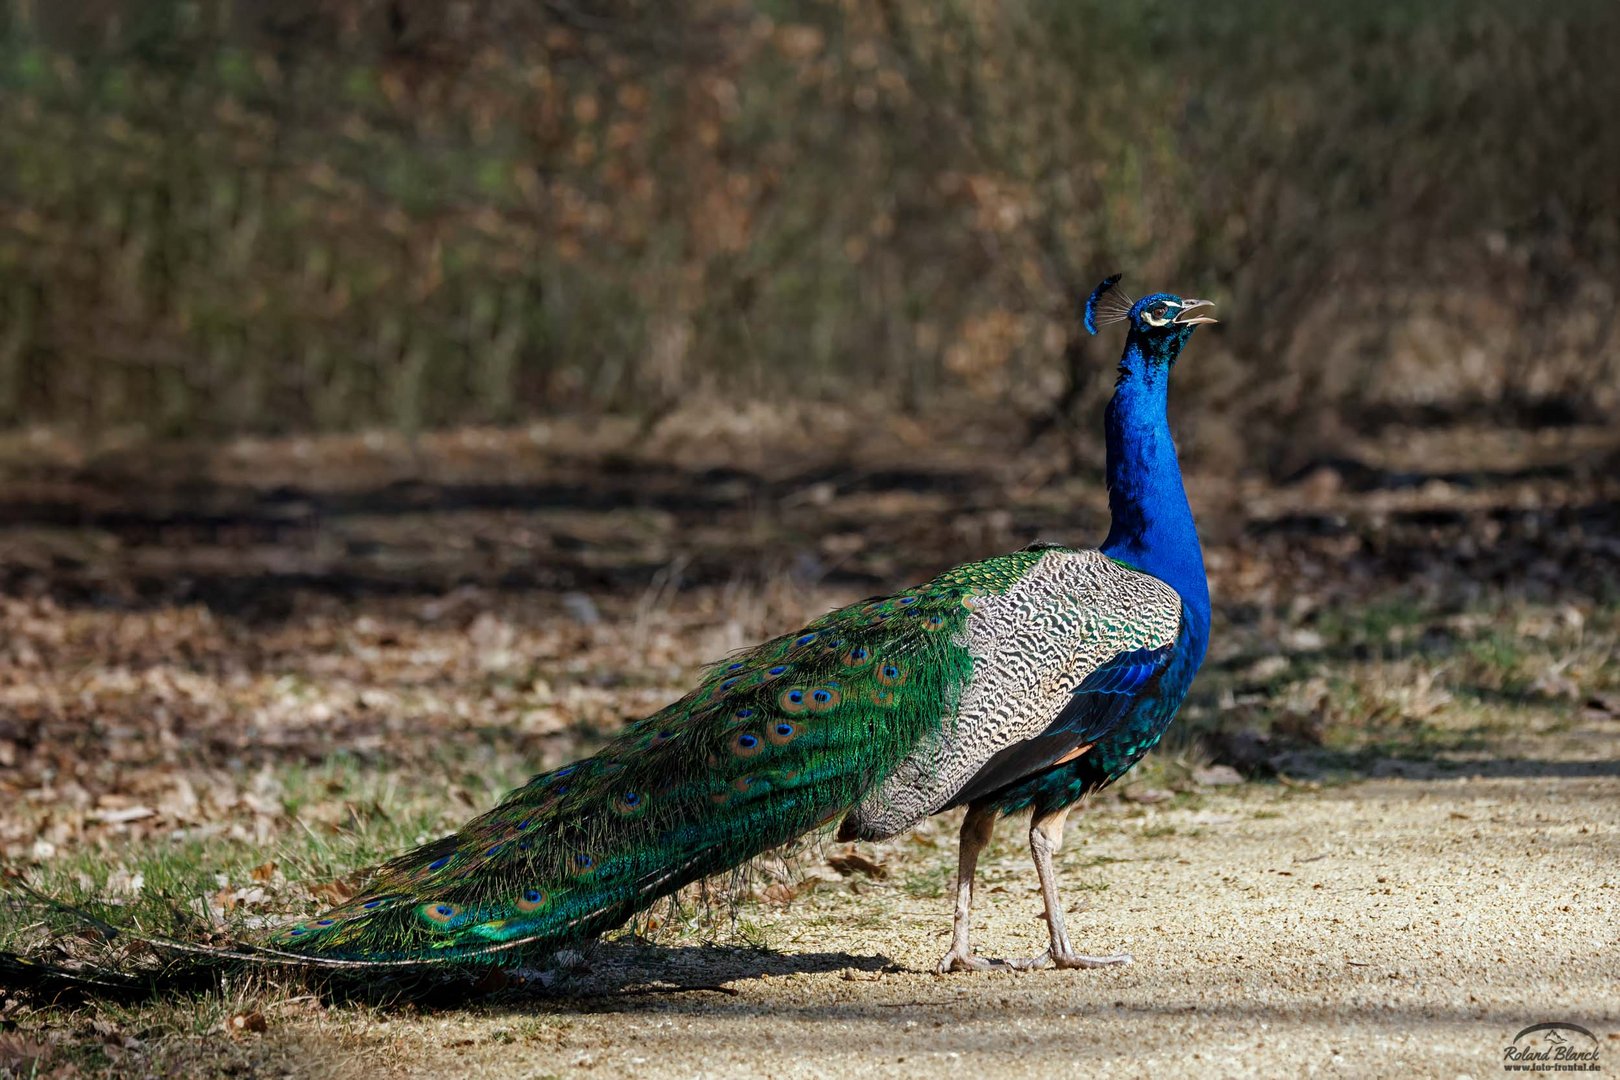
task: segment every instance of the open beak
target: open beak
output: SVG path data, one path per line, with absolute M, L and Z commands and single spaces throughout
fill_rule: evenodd
M 1213 301 L 1198 299 L 1187 299 L 1182 301 L 1182 309 L 1173 321 L 1177 325 L 1188 325 L 1211 324 L 1219 321 L 1209 315 L 1195 313 L 1198 308 L 1213 308 Z

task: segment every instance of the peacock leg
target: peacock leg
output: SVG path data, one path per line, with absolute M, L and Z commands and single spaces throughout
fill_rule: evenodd
M 957 893 L 951 947 L 939 963 L 938 972 L 981 970 L 1011 966 L 1005 961 L 984 959 L 974 955 L 970 943 L 971 906 L 976 866 L 980 853 L 990 840 L 997 812 L 991 805 L 980 803 L 970 805 L 961 827 L 959 842 L 959 863 L 957 881 Z
M 1030 827 L 1030 845 L 1040 884 L 1051 940 L 1049 951 L 1029 959 L 1014 962 L 1014 966 L 1024 970 L 1035 970 L 1054 963 L 1059 969 L 1088 968 L 1132 963 L 1131 955 L 1090 956 L 1074 954 L 1065 926 L 1052 855 L 1061 847 L 1064 825 L 1070 808 L 1066 806 L 1054 811 L 1036 812 Z

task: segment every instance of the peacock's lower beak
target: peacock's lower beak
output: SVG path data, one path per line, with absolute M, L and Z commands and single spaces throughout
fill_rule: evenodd
M 1213 308 L 1213 301 L 1199 299 L 1186 299 L 1182 301 L 1182 309 L 1173 321 L 1178 325 L 1188 325 L 1211 324 L 1219 321 L 1209 315 L 1195 314 L 1195 310 L 1199 308 Z

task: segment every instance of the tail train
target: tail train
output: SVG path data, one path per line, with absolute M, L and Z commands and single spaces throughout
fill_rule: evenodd
M 633 724 L 595 756 L 535 777 L 457 832 L 398 857 L 375 869 L 363 894 L 321 916 L 276 930 L 264 940 L 232 953 L 154 939 L 153 945 L 182 953 L 175 973 L 205 971 L 223 964 L 272 963 L 355 974 L 448 966 L 535 963 L 561 950 L 579 947 L 688 883 L 726 872 L 838 819 L 928 739 L 938 737 L 972 671 L 962 630 L 981 582 L 948 575 L 914 590 L 833 611 L 796 633 L 776 638 L 712 668 L 695 690 L 659 712 Z M 5 953 L 0 956 L 0 986 L 64 987 L 77 977 L 88 994 L 136 993 L 145 983 L 119 971 L 83 973 Z

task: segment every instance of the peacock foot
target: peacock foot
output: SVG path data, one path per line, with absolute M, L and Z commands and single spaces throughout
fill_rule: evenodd
M 1051 965 L 1059 969 L 1085 969 L 1129 964 L 1133 962 L 1132 954 L 1119 954 L 1104 956 L 1086 956 L 1065 951 L 1057 952 L 1049 950 L 1036 956 L 1023 960 L 1013 961 L 1011 965 L 1018 970 L 1028 971 L 1039 970 Z
M 1011 970 L 1017 966 L 1014 962 L 977 956 L 969 949 L 961 949 L 953 947 L 941 960 L 937 969 L 940 974 L 968 971 Z

